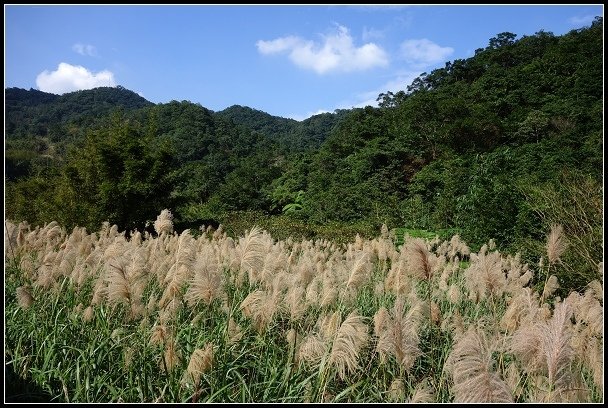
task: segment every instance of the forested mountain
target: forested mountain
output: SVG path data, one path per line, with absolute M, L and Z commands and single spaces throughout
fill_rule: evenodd
M 270 138 L 277 140 L 283 135 L 291 132 L 293 128 L 297 126 L 297 120 L 273 116 L 262 111 L 248 107 L 238 105 L 234 105 L 216 113 L 217 116 L 230 120 L 236 124 L 245 126 Z
M 32 89 L 28 91 L 17 88 L 5 88 L 5 132 L 7 137 L 34 136 L 48 136 L 61 138 L 62 127 L 71 124 L 78 124 L 91 123 L 93 119 L 109 114 L 117 108 L 121 108 L 127 111 L 149 106 L 153 104 L 134 92 L 120 86 L 116 87 L 101 87 L 90 90 L 77 91 L 59 95 L 52 94 Z
M 279 144 L 287 152 L 303 152 L 307 150 L 319 148 L 335 126 L 349 112 L 345 110 L 338 110 L 333 113 L 323 113 L 312 116 L 302 121 L 273 116 L 261 111 L 247 107 L 235 105 L 219 112 L 215 115 L 226 118 L 238 125 L 243 125 L 268 137 Z
M 447 62 L 444 67 L 422 75 L 401 92 L 380 94 L 378 108 L 351 109 L 318 115 L 299 122 L 237 105 L 217 113 L 187 101 L 153 105 L 126 89 L 102 88 L 59 96 L 11 88 L 6 90 L 6 217 L 38 224 L 55 220 L 66 226 L 83 225 L 95 231 L 105 219 L 123 228 L 141 228 L 164 208 L 171 208 L 177 222 L 197 224 L 233 220 L 236 211 L 256 211 L 273 217 L 282 228 L 294 228 L 298 225 L 356 225 L 362 232 L 379 231 L 380 225 L 455 232 L 477 247 L 493 239 L 501 248 L 519 252 L 531 262 L 538 262 L 551 224 L 563 225 L 569 244 L 563 263 L 571 266 L 560 269 L 560 282 L 575 287 L 597 276 L 602 255 L 603 89 L 603 20 L 599 16 L 590 27 L 574 30 L 560 37 L 544 31 L 517 39 L 516 33 L 500 33 L 470 58 Z

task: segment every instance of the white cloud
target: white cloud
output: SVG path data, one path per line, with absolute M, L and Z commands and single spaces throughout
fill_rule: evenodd
M 297 37 L 291 36 L 286 37 L 278 38 L 277 39 L 268 41 L 259 40 L 256 44 L 259 52 L 266 55 L 281 52 L 297 46 L 302 43 L 302 40 Z
M 576 16 L 572 17 L 568 20 L 570 24 L 575 25 L 590 25 L 593 21 L 595 17 L 595 15 L 588 15 L 584 16 Z
M 39 74 L 36 79 L 36 84 L 41 91 L 58 94 L 103 86 L 115 86 L 116 84 L 113 73 L 107 70 L 104 70 L 97 73 L 93 73 L 84 67 L 71 65 L 63 62 L 58 65 L 57 70 L 50 72 L 46 70 Z
M 323 42 L 320 44 L 293 36 L 283 37 L 268 41 L 260 40 L 256 43 L 259 52 L 265 55 L 288 52 L 290 60 L 301 68 L 310 69 L 320 74 L 336 71 L 346 72 L 364 70 L 379 66 L 388 66 L 388 56 L 382 48 L 373 43 L 368 43 L 358 47 L 354 47 L 353 40 L 346 27 L 338 25 L 337 32 L 323 37 Z
M 293 119 L 297 121 L 302 121 L 311 117 L 317 115 L 325 113 L 330 113 L 334 111 L 323 110 L 325 109 L 320 109 L 314 112 L 307 112 L 309 113 L 303 115 L 299 114 L 292 114 L 287 116 L 287 118 L 289 118 Z
M 383 30 L 380 30 L 372 28 L 368 29 L 369 28 L 365 27 L 363 29 L 362 37 L 363 41 L 367 41 L 375 39 L 380 39 L 384 38 L 385 35 Z
M 296 114 L 288 115 L 287 117 L 300 121 L 304 120 L 312 116 L 323 113 L 330 112 L 341 109 L 363 108 L 367 106 L 378 107 L 378 101 L 376 100 L 381 93 L 391 92 L 395 93 L 399 91 L 406 91 L 408 85 L 411 85 L 414 79 L 420 76 L 421 71 L 403 71 L 396 73 L 394 78 L 388 81 L 381 86 L 373 90 L 359 93 L 354 95 L 351 99 L 342 101 L 336 104 L 334 108 L 330 110 L 320 109 L 315 112 L 309 112 L 306 114 Z
M 343 103 L 339 108 L 344 109 L 348 109 L 352 107 L 359 108 L 369 106 L 378 107 L 377 97 L 382 93 L 392 92 L 395 93 L 399 91 L 406 91 L 408 85 L 412 83 L 414 79 L 420 76 L 421 72 L 417 71 L 404 71 L 396 75 L 396 77 L 385 83 L 381 86 L 373 90 L 357 94 L 351 103 Z
M 87 44 L 83 44 L 77 43 L 72 46 L 72 50 L 76 52 L 81 55 L 97 57 L 98 56 L 96 48 L 92 45 Z
M 402 55 L 407 62 L 419 67 L 426 67 L 445 60 L 450 55 L 454 52 L 454 49 L 450 47 L 442 47 L 427 39 L 413 39 L 404 41 L 401 45 L 401 51 Z

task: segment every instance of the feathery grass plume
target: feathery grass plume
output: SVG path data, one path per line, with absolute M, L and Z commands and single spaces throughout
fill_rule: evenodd
M 50 288 L 55 283 L 56 279 L 54 275 L 54 263 L 57 257 L 58 253 L 56 252 L 49 252 L 44 256 L 41 267 L 38 270 L 38 275 L 36 279 L 33 283 L 34 286 L 46 290 Z
M 322 291 L 320 294 L 319 305 L 324 308 L 332 306 L 336 303 L 339 295 L 338 288 L 338 283 L 333 280 L 326 275 L 323 279 Z
M 219 298 L 224 288 L 219 264 L 214 250 L 212 246 L 206 245 L 198 255 L 194 267 L 194 273 L 184 298 L 191 307 L 200 302 L 210 305 L 214 299 Z
M 305 299 L 305 291 L 302 287 L 298 286 L 291 286 L 288 290 L 285 296 L 284 301 L 286 305 L 286 309 L 289 311 L 292 321 L 295 321 L 301 318 L 305 313 L 307 309 L 307 305 Z
M 228 322 L 227 330 L 226 334 L 227 336 L 227 345 L 231 345 L 237 343 L 242 338 L 243 334 L 243 332 L 240 326 L 235 322 L 233 318 L 230 318 Z
M 430 280 L 433 275 L 433 268 L 437 260 L 437 259 L 429 250 L 425 241 L 420 238 L 414 238 L 408 240 L 405 246 L 405 251 L 408 257 L 409 263 L 408 265 L 410 272 L 414 276 L 422 280 Z
M 162 324 L 168 324 L 176 318 L 179 312 L 184 306 L 182 300 L 175 297 L 166 303 L 159 313 L 159 319 Z
M 551 265 L 553 265 L 557 263 L 567 248 L 568 244 L 567 240 L 564 234 L 563 227 L 560 225 L 553 224 L 551 228 L 550 232 L 547 237 L 546 250 L 548 260 Z
M 31 290 L 25 287 L 26 286 L 21 286 L 16 289 L 16 296 L 18 304 L 22 309 L 27 309 L 34 303 L 34 299 L 31 294 Z
M 443 269 L 438 281 L 438 289 L 442 292 L 447 292 L 449 288 L 448 281 L 449 277 L 451 276 L 454 271 L 458 269 L 458 264 L 450 263 L 449 263 Z
M 380 270 L 385 271 L 387 266 L 387 262 L 390 256 L 390 252 L 394 250 L 394 246 L 393 242 L 388 239 L 380 239 L 374 241 L 374 251 L 378 260 L 378 266 Z
M 492 368 L 493 364 L 492 351 L 485 333 L 477 328 L 471 327 L 456 343 L 449 355 L 444 368 L 451 374 L 454 383 L 453 388 L 455 396 L 454 402 L 461 403 L 505 403 L 514 402 L 508 386 Z
M 299 365 L 308 364 L 314 366 L 320 363 L 322 358 L 329 351 L 329 342 L 321 337 L 319 334 L 308 334 L 301 343 L 296 353 L 296 360 Z
M 123 303 L 130 307 L 133 302 L 136 302 L 131 285 L 122 264 L 115 265 L 110 262 L 108 265 L 107 276 L 108 285 L 107 288 L 107 298 L 109 303 L 115 305 Z
M 5 245 L 4 250 L 4 254 L 5 260 L 11 260 L 16 259 L 18 254 L 20 245 L 18 245 L 17 238 L 19 231 L 16 225 L 9 221 L 10 220 L 5 219 L 4 239 Z
M 389 312 L 383 305 L 374 315 L 373 319 L 374 325 L 374 335 L 379 338 L 391 323 L 391 318 Z
M 276 274 L 283 270 L 286 260 L 285 254 L 281 252 L 279 245 L 274 245 L 270 250 L 266 249 L 264 252 L 266 255 L 264 259 L 263 265 L 258 277 L 260 281 L 267 286 L 271 283 L 273 279 Z
M 454 261 L 458 254 L 465 257 L 470 255 L 470 249 L 458 234 L 452 236 L 449 243 L 449 249 L 447 254 L 448 258 Z
M 364 242 L 362 238 L 359 233 L 357 233 L 353 244 L 353 248 L 357 250 L 362 250 L 363 248 Z
M 354 288 L 355 289 L 359 287 L 369 276 L 372 270 L 373 265 L 370 261 L 368 253 L 364 252 L 359 252 L 361 253 L 355 254 L 356 258 L 351 268 L 346 285 L 346 289 Z
M 527 324 L 519 327 L 513 335 L 509 349 L 518 359 L 521 363 L 523 368 L 527 373 L 532 374 L 540 372 L 542 369 L 544 364 L 543 357 L 543 346 L 541 343 L 543 340 L 542 334 L 536 325 L 532 324 Z
M 244 237 L 239 238 L 239 242 L 236 248 L 239 262 L 239 268 L 244 272 L 248 273 L 250 285 L 253 285 L 257 280 L 259 274 L 263 267 L 266 253 L 263 238 L 263 234 L 260 228 L 255 225 L 250 231 L 246 233 Z
M 24 278 L 30 280 L 34 278 L 36 272 L 37 266 L 37 261 L 35 255 L 30 253 L 24 253 L 21 257 L 19 261 L 19 266 L 18 266 L 21 271 Z M 10 259 L 5 257 L 6 260 Z
M 345 380 L 347 374 L 355 371 L 359 368 L 358 359 L 360 351 L 364 348 L 369 340 L 368 329 L 363 317 L 351 312 L 340 326 L 337 332 L 333 342 L 328 362 L 336 367 L 339 378 Z
M 596 385 L 598 393 L 603 394 L 603 354 L 602 345 L 603 341 L 591 334 L 588 327 L 577 322 L 574 328 L 571 341 L 571 345 L 574 353 L 575 368 L 573 368 L 573 372 L 582 371 L 584 366 L 588 369 L 592 375 L 593 383 Z M 580 399 L 585 401 L 585 398 Z
M 512 295 L 516 294 L 520 289 L 528 284 L 533 276 L 533 272 L 529 269 L 528 264 L 521 264 L 521 256 L 518 252 L 515 256 L 508 255 L 504 262 L 507 272 L 507 286 L 505 289 L 506 292 Z
M 558 302 L 555 306 L 552 318 L 547 321 L 540 321 L 521 327 L 514 333 L 511 343 L 510 349 L 523 364 L 528 373 L 539 374 L 545 377 L 549 388 L 549 393 L 542 396 L 548 402 L 558 402 L 572 397 L 571 391 L 573 383 L 573 376 L 571 364 L 574 356 L 574 351 L 571 345 L 572 335 L 572 329 L 570 319 L 573 312 L 569 304 L 565 302 Z
M 84 321 L 85 322 L 89 322 L 93 319 L 94 315 L 94 311 L 92 306 L 88 306 L 84 311 L 82 317 L 82 318 Z
M 597 280 L 594 280 L 587 284 L 587 291 L 585 292 L 588 292 L 596 299 L 600 302 L 603 302 L 603 284 Z
M 52 221 L 43 228 L 46 235 L 47 248 L 55 247 L 60 244 L 65 239 L 66 233 L 60 226 L 56 221 Z
M 145 255 L 142 248 L 132 245 L 125 244 L 122 248 L 124 252 L 107 260 L 106 264 L 107 294 L 108 301 L 112 304 L 125 303 L 129 308 L 129 318 L 134 319 L 143 315 L 145 309 L 142 298 L 146 283 L 145 264 Z
M 386 224 L 384 222 L 381 227 L 380 236 L 383 239 L 389 239 L 389 230 Z
M 152 329 L 152 333 L 150 337 L 149 344 L 153 346 L 154 345 L 163 345 L 169 341 L 172 337 L 171 333 L 168 328 L 168 327 L 162 324 L 156 324 Z
M 461 293 L 459 289 L 457 284 L 451 284 L 448 290 L 447 297 L 448 300 L 453 304 L 458 304 L 460 301 L 461 297 Z
M 116 343 L 120 343 L 121 339 L 124 337 L 125 329 L 122 327 L 117 327 L 117 328 L 113 330 L 110 336 L 110 338 L 116 342 Z
M 501 320 L 500 324 L 502 328 L 511 333 L 521 326 L 524 326 L 532 324 L 539 320 L 544 320 L 551 315 L 546 316 L 547 311 L 539 306 L 540 301 L 538 293 L 528 287 L 520 289 L 508 302 L 508 306 Z
M 156 232 L 159 236 L 163 234 L 169 234 L 169 235 L 173 233 L 173 225 L 172 218 L 173 220 L 173 215 L 170 210 L 164 208 L 157 217 L 156 221 L 154 223 L 154 228 Z
M 513 360 L 508 366 L 505 371 L 505 381 L 509 388 L 511 393 L 513 396 L 515 401 L 518 401 L 524 393 L 524 378 L 517 367 L 517 365 Z
M 441 311 L 438 304 L 435 301 L 431 302 L 430 314 L 431 318 L 431 322 L 435 324 L 436 325 L 441 325 L 442 320 L 442 316 Z
M 412 285 L 412 281 L 407 272 L 407 261 L 406 255 L 403 255 L 393 261 L 384 281 L 385 291 L 394 293 L 398 295 L 408 293 L 411 289 Z
M 524 274 L 520 276 L 519 281 L 519 286 L 521 287 L 525 287 L 530 282 L 534 275 L 532 271 L 531 270 L 527 270 Z
M 579 353 L 579 357 L 587 366 L 591 371 L 593 377 L 593 381 L 599 392 L 603 394 L 603 384 L 604 386 L 603 377 L 603 337 L 601 340 L 594 336 L 586 336 L 584 346 Z
M 541 302 L 542 302 L 552 295 L 560 286 L 557 278 L 555 275 L 551 275 L 547 280 L 545 283 L 542 294 L 541 298 Z
M 162 362 L 161 360 L 160 367 L 162 371 L 170 372 L 177 368 L 181 363 L 181 356 L 174 341 L 170 341 L 166 346 Z
M 296 271 L 298 280 L 297 284 L 303 287 L 307 287 L 313 279 L 315 275 L 315 266 L 310 256 L 307 254 L 300 257 L 295 265 L 294 270 Z
M 80 303 L 78 305 L 74 307 L 73 312 L 73 313 L 77 315 L 81 313 L 83 308 L 83 304 L 81 303 Z
M 422 319 L 422 315 L 423 305 L 420 301 L 413 303 L 409 310 L 405 313 L 405 299 L 398 295 L 392 310 L 392 315 L 383 311 L 381 307 L 374 317 L 374 325 L 375 335 L 379 338 L 375 348 L 380 357 L 380 362 L 385 362 L 388 356 L 394 356 L 400 366 L 405 370 L 409 372 L 415 361 L 422 353 L 418 346 L 419 342 L 418 330 Z
M 80 257 L 76 259 L 76 262 L 72 269 L 70 276 L 70 280 L 78 292 L 81 289 L 85 281 L 89 276 L 89 272 L 84 261 L 85 258 Z
M 315 365 L 319 364 L 322 358 L 330 349 L 331 343 L 337 333 L 340 323 L 340 315 L 337 310 L 331 314 L 326 314 L 319 316 L 315 325 L 315 329 L 303 339 L 296 354 L 296 359 L 299 364 L 307 363 L 310 365 Z
M 420 381 L 416 387 L 413 394 L 409 399 L 404 402 L 408 403 L 431 403 L 435 402 L 434 399 L 434 394 L 429 383 L 428 379 L 423 379 L 425 380 Z
M 476 299 L 481 299 L 489 295 L 495 299 L 501 296 L 506 288 L 507 280 L 502 266 L 503 262 L 500 253 L 494 252 L 488 254 L 482 246 L 482 250 L 477 254 L 471 254 L 471 263 L 464 273 L 467 287 L 470 293 L 475 295 Z
M 570 363 L 573 356 L 573 351 L 570 342 L 572 333 L 571 328 L 570 319 L 572 315 L 572 308 L 564 302 L 559 302 L 555 307 L 552 319 L 545 325 L 541 326 L 543 341 L 543 352 L 546 364 L 549 383 L 564 390 L 567 388 L 571 380 Z
M 396 402 L 403 401 L 405 397 L 405 385 L 403 379 L 398 378 L 393 380 L 390 385 L 388 391 L 388 399 L 392 402 Z
M 280 293 L 274 292 L 269 293 L 263 290 L 256 290 L 250 293 L 243 301 L 240 306 L 240 308 L 245 316 L 251 318 L 254 326 L 259 333 L 263 333 L 266 329 L 268 325 L 273 319 L 275 314 L 279 311 Z
M 213 356 L 214 358 L 213 346 L 211 343 L 207 343 L 203 349 L 195 349 L 191 356 L 186 372 L 187 381 L 191 381 L 196 386 L 198 386 L 202 374 L 211 369 L 213 365 Z
M 601 301 L 598 297 L 594 289 L 587 289 L 584 295 L 579 297 L 579 302 L 573 306 L 576 319 L 588 327 L 590 335 L 601 337 L 603 337 L 603 306 Z
M 442 330 L 450 330 L 453 334 L 453 338 L 459 338 L 463 336 L 466 330 L 463 318 L 459 311 L 456 308 L 449 317 L 449 318 L 445 320 L 442 326 Z
M 313 279 L 306 287 L 306 293 L 305 297 L 307 306 L 316 305 L 320 303 L 320 299 L 323 283 L 321 275 L 316 275 Z
M 217 241 L 219 241 L 226 238 L 226 233 L 222 224 L 220 224 L 217 229 L 213 232 L 212 236 L 212 240 Z
M 331 314 L 321 315 L 317 321 L 317 325 L 318 331 L 323 339 L 330 340 L 334 338 L 340 326 L 341 321 L 339 311 L 336 311 Z
M 190 276 L 190 270 L 187 265 L 176 263 L 169 271 L 164 281 L 166 285 L 159 303 L 160 308 L 165 308 L 167 304 L 177 298 L 181 298 L 181 288 L 188 280 Z

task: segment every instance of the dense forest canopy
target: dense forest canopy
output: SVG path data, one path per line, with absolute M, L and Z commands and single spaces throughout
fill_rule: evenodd
M 361 233 L 378 232 L 381 225 L 457 233 L 474 246 L 493 240 L 502 248 L 518 252 L 531 261 L 538 262 L 550 225 L 561 224 L 570 242 L 560 277 L 566 286 L 578 287 L 601 274 L 603 201 L 603 18 L 597 17 L 591 26 L 559 36 L 543 31 L 517 39 L 516 33 L 501 32 L 470 58 L 446 62 L 445 67 L 423 74 L 402 91 L 379 94 L 379 106 L 336 111 L 315 116 L 300 122 L 237 105 L 216 113 L 190 101 L 155 104 L 122 87 L 99 88 L 60 95 L 15 88 L 5 88 L 5 218 L 40 225 L 55 220 L 68 227 L 83 226 L 94 232 L 106 220 L 122 229 L 143 229 L 163 208 L 171 208 L 177 225 L 190 226 L 226 222 L 244 211 L 271 216 L 281 228 L 295 228 L 299 225 L 356 225 Z

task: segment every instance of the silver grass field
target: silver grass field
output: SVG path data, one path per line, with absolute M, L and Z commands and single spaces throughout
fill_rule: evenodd
M 555 224 L 547 234 L 546 256 L 539 265 L 523 265 L 519 257 L 499 253 L 491 240 L 474 254 L 458 236 L 444 242 L 408 237 L 399 248 L 385 225 L 374 240 L 357 239 L 343 246 L 324 240 L 276 241 L 266 232 L 254 226 L 243 236 L 231 239 L 222 229 L 201 228 L 200 234 L 174 233 L 171 212 L 165 209 L 153 224 L 157 234 L 124 233 L 106 223 L 99 232 L 89 233 L 82 227 L 68 232 L 55 222 L 37 228 L 5 221 L 5 360 L 17 378 L 33 382 L 54 401 L 67 402 L 603 402 L 603 282 L 591 281 L 583 293 L 572 292 L 563 300 L 554 294 L 560 286 L 554 272 L 567 245 L 561 227 Z M 545 282 L 540 293 L 532 288 L 533 281 Z

